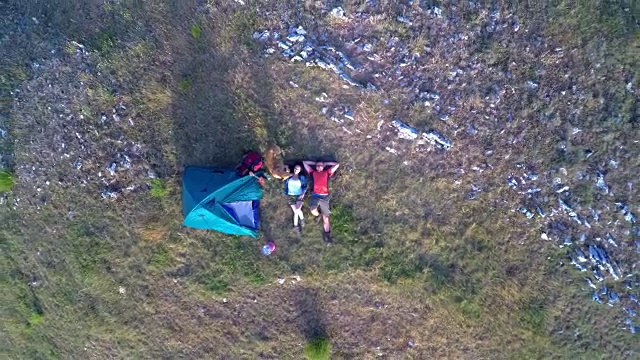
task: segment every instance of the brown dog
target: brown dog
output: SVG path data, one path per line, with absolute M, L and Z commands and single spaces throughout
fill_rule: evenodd
M 284 179 L 291 175 L 288 166 L 284 165 L 282 158 L 283 152 L 277 145 L 273 144 L 268 146 L 264 157 L 264 161 L 265 167 L 271 176 L 277 179 Z

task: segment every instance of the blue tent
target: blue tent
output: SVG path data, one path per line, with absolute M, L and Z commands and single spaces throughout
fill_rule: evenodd
M 257 231 L 259 224 L 259 201 L 262 197 L 262 189 L 255 177 L 249 176 L 240 177 L 234 170 L 189 166 L 183 172 L 182 183 L 182 193 L 184 225 L 192 228 L 213 230 L 229 234 L 258 237 Z

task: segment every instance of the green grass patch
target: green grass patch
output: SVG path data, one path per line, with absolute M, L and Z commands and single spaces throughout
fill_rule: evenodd
M 426 274 L 427 272 L 426 283 L 426 288 L 429 293 L 436 293 L 447 286 L 452 280 L 452 276 L 451 270 L 448 265 L 444 263 L 438 258 L 431 259 L 433 260 L 428 260 Z
M 426 292 L 433 295 L 444 305 L 456 311 L 465 320 L 475 322 L 491 313 L 492 309 L 487 308 L 483 299 L 487 287 L 502 280 L 499 265 L 505 259 L 499 259 L 495 253 L 495 245 L 490 236 L 483 227 L 471 225 L 460 235 L 432 230 L 432 237 L 437 240 L 437 248 L 433 254 L 425 255 L 426 273 L 425 286 Z
M 265 144 L 268 142 L 269 134 L 269 129 L 266 122 L 269 118 L 268 114 L 265 114 L 263 106 L 262 107 L 254 101 L 255 99 L 251 94 L 248 89 L 244 88 L 238 87 L 234 93 L 235 97 L 234 102 L 234 116 L 238 119 L 240 119 L 245 122 L 251 127 L 252 135 L 252 139 L 247 139 L 247 147 L 255 146 L 258 144 Z
M 229 283 L 223 279 L 218 275 L 211 274 L 207 274 L 207 275 L 200 277 L 198 281 L 209 291 L 214 293 L 221 294 L 227 292 L 229 287 Z
M 531 299 L 526 302 L 520 307 L 520 321 L 522 325 L 537 334 L 543 333 L 546 324 L 547 314 L 547 309 L 546 305 L 542 299 Z
M 346 242 L 350 242 L 354 240 L 356 236 L 355 218 L 351 209 L 341 204 L 331 209 L 331 230 L 334 238 L 339 239 Z
M 253 32 L 257 29 L 265 26 L 257 12 L 253 11 L 240 11 L 231 13 L 225 15 L 223 20 L 219 22 L 218 26 L 224 26 L 225 30 L 216 35 L 215 41 L 217 44 L 217 50 L 226 53 L 230 51 L 235 52 L 234 47 L 239 46 L 243 46 L 252 51 L 257 51 L 260 47 L 252 37 Z
M 93 116 L 95 116 L 94 112 L 93 112 L 91 107 L 85 104 L 84 103 L 81 107 L 80 111 L 82 115 L 84 118 L 89 119 L 93 118 Z
M 486 314 L 490 314 L 493 309 L 488 309 L 482 301 L 477 289 L 465 287 L 458 281 L 452 281 L 440 285 L 436 292 L 428 292 L 434 295 L 437 300 L 443 305 L 448 307 L 459 314 L 465 321 L 475 322 L 482 318 Z
M 90 103 L 96 108 L 103 110 L 108 109 L 114 105 L 115 101 L 115 96 L 113 92 L 101 84 L 97 84 L 97 86 L 87 89 L 87 94 L 89 98 Z
M 152 197 L 159 198 L 164 198 L 167 196 L 168 192 L 166 181 L 162 179 L 155 178 L 150 180 L 150 190 L 149 192 Z
M 472 12 L 468 11 L 464 13 L 464 19 L 467 23 L 477 25 L 476 22 L 479 22 L 480 18 L 480 14 L 476 12 Z
M 110 243 L 104 239 L 100 238 L 94 234 L 90 226 L 86 224 L 81 224 L 73 226 L 67 240 L 72 244 L 72 249 L 80 274 L 84 277 L 91 277 L 97 275 L 101 266 L 107 259 L 112 250 Z
M 71 41 L 67 41 L 65 45 L 65 53 L 72 55 L 76 53 L 77 47 Z
M 23 65 L 16 65 L 8 69 L 0 67 L 0 112 L 9 111 L 13 104 L 14 98 L 13 91 L 20 86 L 20 84 L 24 82 L 30 78 L 30 72 L 29 68 Z
M 202 29 L 199 24 L 195 23 L 193 23 L 190 28 L 190 33 L 193 38 L 197 40 L 201 38 L 202 34 Z
M 13 298 L 14 302 L 6 310 L 10 309 L 12 316 L 16 321 L 10 322 L 11 325 L 8 331 L 16 334 L 29 335 L 39 325 L 43 323 L 44 319 L 44 310 L 41 301 L 32 290 L 23 284 L 24 278 L 24 274 L 18 271 L 12 271 L 12 277 L 6 284 L 12 286 L 6 286 L 2 282 L 0 288 L 3 292 L 2 299 Z
M 153 254 L 150 260 L 150 265 L 156 268 L 161 268 L 159 269 L 170 267 L 173 261 L 172 255 L 168 248 L 162 245 L 155 245 L 154 247 Z
M 206 289 L 215 293 L 223 293 L 231 289 L 233 284 L 250 284 L 254 286 L 260 286 L 267 282 L 267 276 L 265 271 L 269 270 L 261 260 L 261 255 L 259 245 L 254 241 L 235 236 L 207 240 L 211 242 L 213 256 L 203 260 L 200 265 L 194 276 L 195 282 L 203 285 Z
M 383 34 L 392 34 L 402 39 L 407 39 L 410 33 L 409 26 L 405 24 L 398 21 L 395 16 L 388 19 L 382 20 L 378 26 L 378 31 Z
M 381 266 L 379 270 L 379 274 L 382 278 L 384 280 L 390 283 L 395 283 L 402 279 L 413 279 L 422 273 L 426 267 L 426 263 L 423 256 L 417 256 L 409 251 L 403 251 L 389 250 L 388 253 L 385 249 Z
M 146 81 L 142 80 L 148 77 L 147 69 L 144 64 L 148 59 L 153 57 L 156 47 L 152 40 L 147 39 L 127 44 L 125 47 L 116 49 L 105 54 L 101 54 L 97 59 L 97 68 L 112 75 L 119 81 L 127 84 L 128 87 L 135 88 L 146 85 Z
M 181 91 L 186 91 L 191 87 L 192 83 L 192 79 L 189 77 L 186 76 L 182 78 L 179 83 L 179 87 Z
M 589 207 L 593 205 L 595 198 L 596 191 L 595 186 L 593 183 L 583 181 L 575 185 L 572 190 L 573 194 L 579 199 L 579 202 L 582 206 Z
M 25 67 L 19 66 L 13 66 L 15 67 L 11 68 L 10 73 L 11 77 L 19 82 L 21 82 L 26 81 L 29 77 L 28 71 Z
M 458 310 L 466 319 L 471 320 L 476 320 L 480 318 L 483 312 L 483 307 L 477 302 L 475 298 L 468 298 L 461 294 L 458 294 L 453 297 L 456 306 Z
M 114 32 L 110 30 L 106 30 L 97 33 L 89 42 L 89 46 L 101 53 L 105 53 L 111 49 L 115 46 L 115 42 L 116 40 Z
M 168 89 L 160 83 L 154 81 L 150 81 L 144 84 L 144 86 L 136 96 L 134 101 L 143 113 L 150 115 L 156 115 L 163 114 L 171 103 L 173 98 L 173 92 Z
M 15 179 L 13 173 L 6 169 L 2 169 L 1 171 L 0 169 L 0 192 L 3 192 L 10 191 L 15 184 Z
M 635 117 L 638 112 L 638 103 L 635 97 L 630 94 L 625 93 L 625 97 L 620 108 L 620 120 L 624 123 L 631 123 L 634 121 Z
M 341 245 L 327 248 L 328 255 L 322 257 L 322 267 L 326 270 L 342 272 L 355 268 L 369 268 L 377 266 L 383 258 L 384 250 L 384 245 L 379 236 L 372 234 L 363 233 L 359 226 L 354 214 L 352 208 L 343 204 L 336 204 L 331 210 L 331 229 L 332 235 L 336 243 Z
M 28 323 L 30 327 L 36 326 L 40 324 L 44 321 L 44 317 L 43 314 L 37 312 L 33 312 L 35 313 L 32 313 L 28 321 Z
M 304 355 L 306 360 L 328 360 L 330 357 L 332 345 L 328 339 L 323 337 L 320 337 L 309 340 L 305 345 L 304 350 Z
M 553 6 L 551 14 L 555 21 L 551 22 L 551 28 L 553 33 L 570 41 L 579 40 L 585 42 L 599 36 L 618 41 L 622 39 L 632 31 L 634 22 L 633 16 L 638 13 L 624 10 L 627 8 L 636 11 L 640 10 L 640 5 L 636 2 L 614 2 L 603 0 L 587 0 L 575 1 L 563 0 L 558 2 Z

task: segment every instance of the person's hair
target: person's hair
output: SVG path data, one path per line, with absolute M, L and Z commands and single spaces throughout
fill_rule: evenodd
M 284 165 L 287 167 L 290 174 L 294 174 L 295 172 L 295 167 L 300 167 L 301 174 L 304 169 L 304 167 L 302 165 L 298 164 L 294 164 L 292 165 Z

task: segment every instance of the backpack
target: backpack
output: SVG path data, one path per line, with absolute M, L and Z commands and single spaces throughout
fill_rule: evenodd
M 263 165 L 263 158 L 258 152 L 254 151 L 250 151 L 244 154 L 242 161 L 237 165 L 235 169 L 238 175 L 243 176 L 248 175 L 249 172 L 257 172 L 262 169 Z

